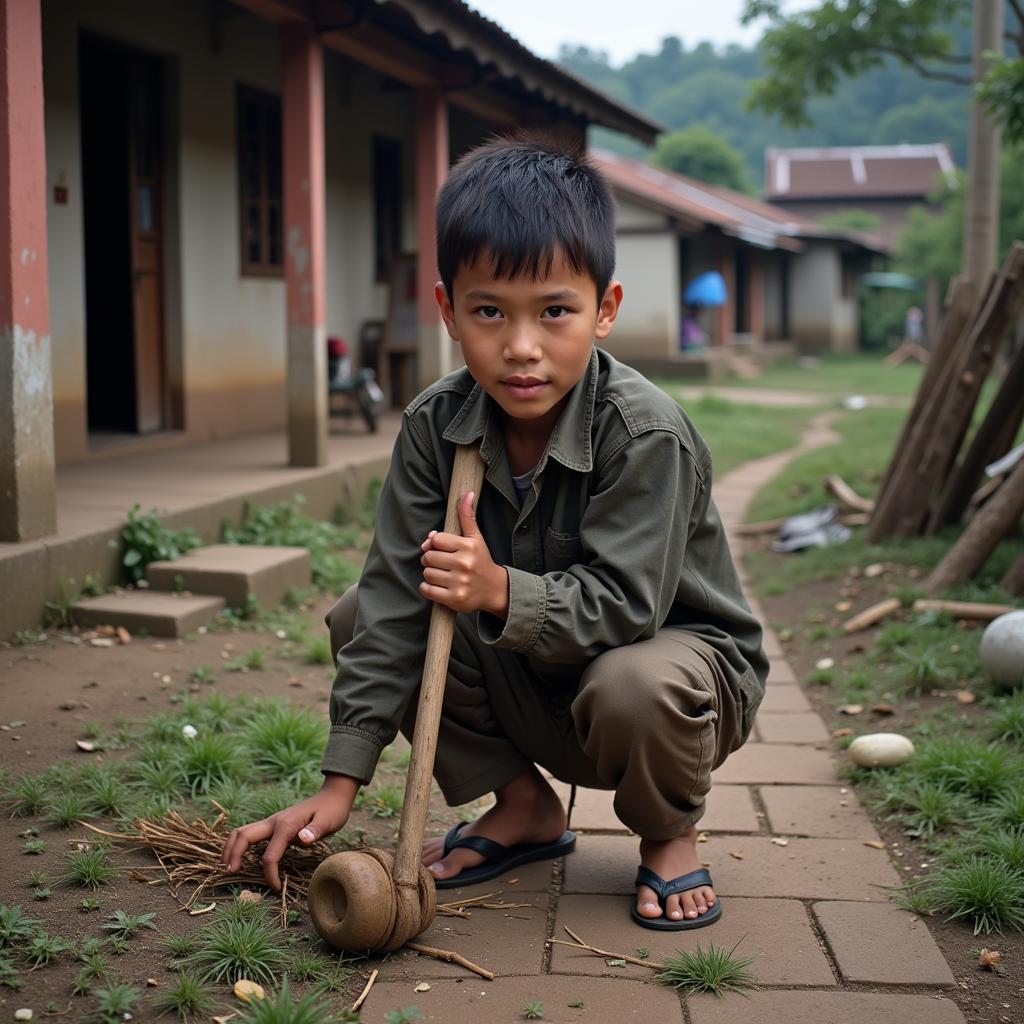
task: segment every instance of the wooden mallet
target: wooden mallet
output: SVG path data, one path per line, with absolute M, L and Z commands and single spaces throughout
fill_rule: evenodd
M 330 945 L 341 950 L 385 952 L 396 950 L 429 927 L 436 914 L 436 893 L 432 874 L 421 864 L 421 848 L 424 835 L 446 675 L 456 616 L 454 611 L 436 603 L 432 607 L 427 646 L 396 852 L 371 848 L 335 854 L 323 860 L 312 875 L 308 892 L 309 911 L 318 934 Z M 458 503 L 461 496 L 472 490 L 478 500 L 484 469 L 477 445 L 457 446 L 448 500 L 444 532 L 459 533 Z

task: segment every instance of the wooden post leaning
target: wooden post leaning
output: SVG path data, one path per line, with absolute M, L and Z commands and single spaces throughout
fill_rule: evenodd
M 421 847 L 428 813 L 430 789 L 448 663 L 457 613 L 436 603 L 432 607 L 427 646 L 396 852 L 372 849 L 344 852 L 327 857 L 313 873 L 308 894 L 309 910 L 318 934 L 331 945 L 342 950 L 387 952 L 397 949 L 429 927 L 436 913 L 436 894 L 432 875 L 421 864 Z M 478 501 L 484 470 L 477 445 L 457 446 L 448 500 L 444 532 L 459 533 L 458 501 L 471 490 Z

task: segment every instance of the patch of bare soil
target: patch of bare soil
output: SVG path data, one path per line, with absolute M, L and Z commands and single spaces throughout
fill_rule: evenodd
M 842 762 L 841 738 L 851 734 L 836 731 L 852 730 L 852 735 L 881 731 L 907 732 L 925 718 L 950 710 L 966 732 L 985 711 L 979 703 L 961 704 L 956 699 L 956 687 L 909 696 L 884 690 L 877 699 L 864 700 L 861 714 L 841 714 L 836 707 L 846 703 L 840 689 L 811 683 L 819 660 L 830 657 L 839 666 L 870 650 L 882 624 L 852 635 L 834 634 L 847 618 L 915 582 L 906 567 L 888 564 L 884 574 L 875 578 L 843 579 L 805 584 L 782 596 L 758 596 L 769 623 L 780 635 L 786 655 L 813 706 L 833 735 L 833 748 Z M 933 916 L 923 918 L 950 966 L 957 984 L 954 995 L 968 1024 L 1020 1024 L 1024 1019 L 1024 933 L 974 935 L 971 926 Z M 865 805 L 899 874 L 911 881 L 926 877 L 932 860 L 920 849 L 920 842 L 865 800 Z M 1003 973 L 979 967 L 977 954 L 968 952 L 982 948 L 1001 951 Z M 979 629 L 980 624 L 961 622 L 954 628 L 959 631 Z M 819 638 L 814 626 L 829 626 L 830 635 Z M 850 600 L 852 607 L 838 612 L 834 606 Z M 872 710 L 882 704 L 885 710 Z
M 185 641 L 132 638 L 128 644 L 97 647 L 70 631 L 50 632 L 45 643 L 27 646 L 0 646 L 0 770 L 8 770 L 10 783 L 23 774 L 36 774 L 61 761 L 100 763 L 106 758 L 131 757 L 132 751 L 84 752 L 75 745 L 94 722 L 102 734 L 112 734 L 123 720 L 133 723 L 173 708 L 185 693 L 199 698 L 211 692 L 284 698 L 326 717 L 332 669 L 322 664 L 304 664 L 299 656 L 284 657 L 286 641 L 272 633 L 212 631 Z M 68 852 L 96 837 L 82 826 L 61 830 L 40 817 L 10 817 L 0 813 L 0 905 L 20 904 L 27 916 L 39 920 L 46 931 L 79 944 L 88 937 L 105 938 L 101 925 L 117 909 L 130 914 L 157 913 L 156 930 L 140 929 L 120 957 L 105 949 L 113 980 L 139 988 L 144 997 L 132 1016 L 137 1023 L 157 1020 L 152 995 L 175 982 L 164 943 L 167 936 L 189 933 L 210 918 L 190 917 L 169 890 L 152 854 L 114 849 L 110 857 L 118 870 L 113 880 L 96 891 L 58 884 Z M 0 1018 L 11 1020 L 17 1008 L 33 1008 L 36 1022 L 49 1016 L 66 1021 L 87 1020 L 95 1010 L 95 997 L 72 996 L 72 984 L 82 964 L 67 952 L 52 965 L 29 971 L 19 964 L 21 991 L 0 987 Z M 365 808 L 354 810 L 345 831 L 373 846 L 393 847 L 399 817 L 378 817 Z M 336 1012 L 350 1005 L 369 975 L 369 967 L 358 962 L 348 991 L 328 997 Z M 427 830 L 440 833 L 458 818 L 434 790 Z M 310 950 L 329 955 L 304 912 L 290 930 Z M 225 663 L 258 648 L 265 652 L 265 669 L 225 672 Z M 213 1014 L 227 1014 L 242 1009 L 226 986 L 210 986 L 215 994 Z M 404 787 L 405 767 L 382 763 L 374 782 Z M 327 635 L 322 618 L 330 603 L 325 600 L 301 613 L 310 619 L 310 636 Z M 32 870 L 43 871 L 51 883 L 50 897 L 35 901 L 29 880 Z M 46 848 L 36 856 L 25 853 L 25 829 L 35 827 Z M 416 979 L 417 954 L 405 950 L 391 956 L 389 963 L 408 964 L 407 978 Z M 215 683 L 190 683 L 190 673 L 202 665 L 216 669 Z M 99 900 L 100 909 L 89 912 L 78 908 L 89 896 Z M 116 831 L 117 823 L 98 817 L 93 823 Z M 301 995 L 310 986 L 294 983 L 291 990 Z

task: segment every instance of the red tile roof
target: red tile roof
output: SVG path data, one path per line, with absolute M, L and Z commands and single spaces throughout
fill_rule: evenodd
M 925 145 L 876 146 L 793 149 L 770 148 L 766 151 L 765 198 L 787 200 L 806 198 L 910 197 L 923 199 L 935 189 L 942 176 L 954 174 L 955 166 L 947 146 L 943 143 Z

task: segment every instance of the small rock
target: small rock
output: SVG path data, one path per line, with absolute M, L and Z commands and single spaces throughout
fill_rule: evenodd
M 846 704 L 838 707 L 838 711 L 840 714 L 853 716 L 861 714 L 864 710 L 863 706 L 858 704 Z
M 872 706 L 871 711 L 876 714 L 881 715 L 891 715 L 895 713 L 895 709 L 891 704 L 885 703 L 880 703 Z
M 172 680 L 170 675 L 161 675 L 160 682 L 166 684 L 170 684 Z
M 18 1008 L 14 1014 L 14 1019 L 18 1021 L 31 1021 L 34 1016 L 33 1010 L 30 1008 Z
M 117 638 L 122 645 L 127 645 L 131 643 L 131 636 L 128 630 L 122 626 L 118 626 L 116 630 Z
M 815 666 L 817 670 L 825 671 L 834 667 L 835 663 L 834 659 L 830 657 L 825 657 L 817 661 Z
M 956 702 L 962 705 L 967 705 L 975 703 L 977 698 L 975 694 L 968 690 L 960 690 L 956 692 Z
M 834 607 L 837 612 L 848 612 L 852 607 L 852 602 L 849 600 L 843 600 L 836 603 Z
M 156 979 L 150 977 L 146 979 L 146 987 L 158 987 L 159 983 Z
M 784 847 L 788 845 L 788 840 L 783 838 L 774 837 L 771 839 L 771 843 L 778 846 Z
M 864 568 L 864 576 L 868 578 L 874 578 L 883 574 L 885 570 L 885 566 L 884 563 L 873 563 Z
M 95 745 L 92 741 L 84 740 L 77 740 L 76 743 L 77 748 L 86 752 L 92 752 L 96 749 Z
M 256 1001 L 262 1001 L 265 997 L 265 993 L 263 987 L 253 981 L 246 979 L 240 979 L 234 983 L 233 992 L 235 997 L 244 1003 L 250 1003 Z
M 90 646 L 101 648 L 109 648 L 114 646 L 114 640 L 108 637 L 94 637 L 89 640 Z
M 423 993 L 431 990 L 431 985 L 426 982 L 421 982 L 414 987 L 414 992 Z

